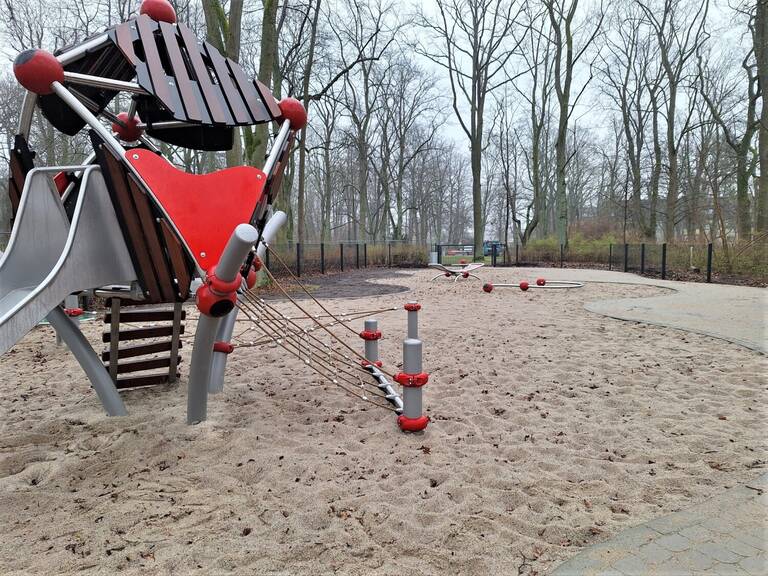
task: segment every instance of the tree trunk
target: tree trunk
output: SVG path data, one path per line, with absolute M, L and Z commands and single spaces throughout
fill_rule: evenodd
M 756 193 L 756 228 L 758 233 L 768 231 L 768 0 L 757 0 L 754 34 L 754 48 L 758 72 L 759 84 L 762 94 L 762 106 L 760 114 L 758 154 L 760 175 L 757 180 Z

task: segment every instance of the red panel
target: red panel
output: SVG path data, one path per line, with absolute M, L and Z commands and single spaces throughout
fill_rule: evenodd
M 249 222 L 256 206 L 262 195 L 266 177 L 262 171 L 252 167 L 235 167 L 204 175 L 189 174 L 174 167 L 159 155 L 147 150 L 135 149 L 126 152 L 126 159 L 136 170 L 162 206 L 183 238 L 200 267 L 206 271 L 217 263 L 230 236 L 237 225 Z

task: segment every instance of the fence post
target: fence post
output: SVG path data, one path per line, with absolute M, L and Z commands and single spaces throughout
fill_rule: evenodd
M 359 269 L 360 267 L 360 261 L 359 246 L 360 246 L 359 242 L 355 244 L 356 250 L 356 268 Z
M 624 259 L 623 270 L 624 272 L 628 272 L 628 250 L 629 244 L 625 242 L 624 247 Z
M 301 245 L 298 241 L 296 244 L 296 271 L 297 277 L 301 277 Z
M 437 263 L 442 264 L 442 246 L 439 244 L 436 245 L 437 253 Z
M 517 266 L 519 263 L 519 245 L 517 242 L 515 245 L 515 265 Z
M 342 273 L 344 270 L 344 244 L 340 242 L 340 267 Z
M 608 270 L 611 271 L 612 269 L 612 243 L 609 243 L 609 255 Z
M 667 254 L 667 244 L 666 242 L 662 244 L 662 260 L 661 269 L 662 267 L 661 275 L 661 279 L 666 279 Z
M 497 256 L 497 246 L 496 244 L 492 244 L 492 267 L 496 267 L 497 263 L 496 264 Z
M 367 254 L 367 243 L 364 243 L 364 268 L 366 268 L 368 267 Z
M 392 242 L 388 243 L 388 267 L 391 267 L 392 265 L 391 250 L 391 243 Z
M 324 243 L 321 242 L 320 247 L 321 270 L 321 274 L 325 274 L 325 256 L 324 251 L 325 253 L 324 247 Z
M 646 245 L 645 243 L 641 243 L 641 256 L 640 269 L 640 273 L 642 276 L 645 272 L 645 255 Z
M 560 244 L 560 268 L 563 268 L 564 250 L 564 245 L 562 244 Z
M 713 250 L 713 243 L 708 243 L 707 250 L 707 283 L 711 283 L 712 266 Z

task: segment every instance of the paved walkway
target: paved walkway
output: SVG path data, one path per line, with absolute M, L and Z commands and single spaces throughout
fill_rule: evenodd
M 690 509 L 666 516 L 624 531 L 610 541 L 590 547 L 559 566 L 552 572 L 552 576 L 650 576 L 654 575 L 677 576 L 701 575 L 736 576 L 764 576 L 768 574 L 768 514 L 768 473 L 749 485 L 733 488 L 718 496 Z
M 766 315 L 768 311 L 768 289 L 718 284 L 666 281 L 643 277 L 629 273 L 600 270 L 545 268 L 514 268 L 514 277 L 534 279 L 540 275 L 548 279 L 555 279 L 652 285 L 671 289 L 675 292 L 648 298 L 632 298 L 591 302 L 584 306 L 587 310 L 618 319 L 642 322 L 685 330 L 708 335 L 738 344 L 768 355 L 768 334 L 766 328 Z
M 733 575 L 768 576 L 768 473 L 747 485 L 737 487 L 699 505 L 626 530 L 607 542 L 590 547 L 559 566 L 552 572 L 552 576 L 646 576 Z M 757 288 L 656 280 L 625 273 L 596 270 L 564 269 L 515 269 L 517 277 L 577 280 L 588 282 L 610 282 L 661 286 L 675 291 L 660 296 L 590 302 L 585 306 L 587 310 L 622 320 L 637 321 L 701 333 L 729 341 L 768 355 L 768 339 L 766 335 L 766 312 L 768 308 L 768 290 Z

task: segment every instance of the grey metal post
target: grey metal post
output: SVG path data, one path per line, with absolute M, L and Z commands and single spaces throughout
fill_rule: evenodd
M 198 323 L 190 366 L 190 373 L 188 393 L 187 419 L 188 425 L 204 421 L 207 416 L 207 397 L 212 368 L 213 348 L 221 318 L 216 318 L 201 314 Z M 240 273 L 240 269 L 253 245 L 257 242 L 259 236 L 257 230 L 249 224 L 240 224 L 234 230 L 216 266 L 216 276 L 225 282 L 233 282 Z
M 419 339 L 418 328 L 418 312 L 421 307 L 416 301 L 411 301 L 406 304 L 405 308 L 408 312 L 407 318 L 408 320 L 408 328 L 407 337 L 410 339 Z
M 422 342 L 417 338 L 407 338 L 403 343 L 403 373 L 413 375 L 422 373 Z M 406 418 L 413 419 L 419 419 L 422 415 L 422 387 L 403 386 L 403 414 Z
M 366 339 L 364 342 L 364 355 L 367 361 L 373 364 L 379 361 L 379 344 L 378 339 Z M 378 321 L 375 319 L 364 319 L 364 332 L 378 332 Z
M 103 406 L 109 416 L 126 416 L 127 411 L 114 383 L 95 352 L 75 323 L 65 313 L 60 307 L 56 307 L 48 314 L 47 319 L 67 345 L 87 375 Z

